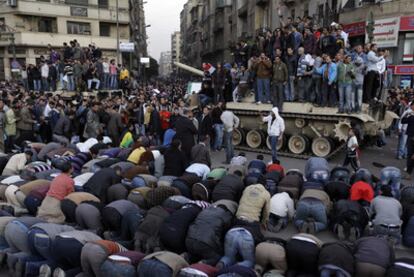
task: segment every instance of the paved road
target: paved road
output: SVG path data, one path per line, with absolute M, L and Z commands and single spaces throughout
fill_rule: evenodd
M 405 167 L 405 160 L 396 160 L 397 139 L 394 137 L 390 137 L 386 146 L 382 148 L 374 147 L 369 147 L 362 150 L 361 161 L 361 166 L 371 171 L 375 176 L 379 176 L 381 169 L 373 165 L 373 162 L 377 162 L 382 164 L 385 166 L 394 166 L 403 170 Z M 281 164 L 284 166 L 285 170 L 294 169 L 298 169 L 304 172 L 306 160 L 297 159 L 282 157 L 280 157 Z M 292 235 L 297 233 L 297 229 L 291 224 L 286 229 L 281 232 L 276 234 L 268 232 L 265 234 L 268 236 L 276 237 L 284 239 L 289 239 Z M 224 150 L 220 152 L 214 152 L 212 155 L 212 159 L 213 167 L 219 167 L 224 166 L 222 161 L 225 161 L 225 155 Z M 400 245 L 396 247 L 396 257 L 407 257 L 414 258 L 414 249 L 409 249 Z M 317 237 L 324 242 L 330 242 L 337 241 L 337 239 L 330 230 L 317 234 Z M 345 156 L 344 153 L 340 153 L 329 161 L 331 168 L 342 164 Z M 248 160 L 254 159 L 257 155 L 255 152 L 245 152 Z M 271 155 L 265 155 L 265 162 L 271 161 Z M 403 180 L 403 184 L 412 184 L 411 180 Z M 235 151 L 236 155 L 239 151 Z
M 386 166 L 395 166 L 401 169 L 405 168 L 405 162 L 400 160 L 395 160 L 395 155 L 397 142 L 396 138 L 388 138 L 388 145 L 382 149 L 374 147 L 363 149 L 361 159 L 361 166 L 370 170 L 374 175 L 379 176 L 381 168 L 373 167 L 373 161 L 378 162 Z M 281 157 L 280 159 L 282 164 L 286 170 L 295 168 L 304 171 L 306 161 L 304 160 Z M 296 228 L 290 224 L 286 229 L 281 232 L 276 234 L 268 232 L 265 234 L 268 236 L 272 236 L 284 239 L 288 239 L 297 232 Z M 224 151 L 212 153 L 212 157 L 213 167 L 219 167 L 223 166 L 223 162 L 225 159 L 225 155 Z M 402 246 L 396 246 L 396 253 L 397 257 L 407 257 L 414 258 L 414 249 L 409 249 Z M 324 242 L 330 242 L 337 241 L 337 238 L 329 231 L 325 231 L 316 235 Z M 340 153 L 329 162 L 332 168 L 337 165 L 341 165 L 344 159 L 344 154 Z M 0 269 L 0 277 L 6 277 L 10 275 L 6 269 Z M 253 152 L 246 152 L 246 155 L 249 160 L 255 158 L 257 154 Z M 270 155 L 265 155 L 265 160 L 270 162 L 271 158 Z M 405 180 L 404 179 L 403 184 L 411 184 L 412 182 Z

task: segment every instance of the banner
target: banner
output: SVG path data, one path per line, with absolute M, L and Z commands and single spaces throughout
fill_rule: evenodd
M 123 52 L 134 52 L 135 46 L 133 42 L 121 42 L 119 46 L 120 51 Z
M 348 33 L 349 37 L 364 36 L 366 31 L 366 25 L 365 21 L 361 21 L 363 22 L 359 22 L 343 25 L 343 28 L 344 32 Z
M 400 27 L 400 31 L 414 31 L 414 16 L 402 16 L 401 19 Z
M 414 75 L 414 65 L 392 65 L 388 66 L 392 71 L 394 75 Z
M 398 43 L 398 39 L 400 23 L 400 17 L 394 17 L 396 18 L 379 19 L 375 21 L 374 39 L 373 43 L 377 44 L 379 48 L 397 47 Z M 368 33 L 366 36 L 366 41 L 368 41 Z

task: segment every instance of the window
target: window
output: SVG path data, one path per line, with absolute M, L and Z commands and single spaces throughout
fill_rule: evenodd
M 412 33 L 407 33 L 405 36 L 404 48 L 403 59 L 404 62 L 413 62 L 414 58 L 414 34 Z
M 69 5 L 73 5 L 88 6 L 88 0 L 65 0 L 65 3 Z
M 91 35 L 91 32 L 90 23 L 78 22 L 72 22 L 68 21 L 67 24 L 67 33 L 70 34 L 76 34 L 87 35 Z
M 101 22 L 100 23 L 100 27 L 99 25 L 100 31 L 100 36 L 109 37 L 110 35 L 110 25 L 109 23 Z
M 108 7 L 108 0 L 98 0 L 98 7 L 103 9 L 107 9 Z
M 5 23 L 5 18 L 0 18 L 0 31 L 3 31 L 4 32 L 6 28 Z
M 43 17 L 38 19 L 38 32 L 57 33 L 57 25 L 56 20 L 55 18 Z

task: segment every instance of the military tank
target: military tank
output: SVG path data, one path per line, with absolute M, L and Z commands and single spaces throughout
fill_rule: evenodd
M 361 113 L 347 114 L 338 114 L 338 108 L 318 107 L 310 103 L 289 102 L 285 102 L 281 114 L 285 121 L 285 131 L 282 138 L 280 138 L 277 146 L 279 155 L 289 157 L 306 159 L 312 156 L 331 158 L 342 149 L 346 142 L 348 137 L 348 132 L 351 127 L 357 130 L 359 137 L 366 143 L 375 140 L 381 131 L 390 127 L 393 121 L 399 117 L 396 114 L 386 110 L 385 106 L 376 107 L 375 110 L 364 104 Z M 233 138 L 233 143 L 236 149 L 266 153 L 270 153 L 271 147 L 269 139 L 267 135 L 267 123 L 262 122 L 262 112 L 270 112 L 272 108 L 272 104 L 262 104 L 258 105 L 254 103 L 254 95 L 251 94 L 240 102 L 232 102 L 226 104 L 227 109 L 233 111 L 240 119 L 240 127 L 234 131 Z M 201 76 L 200 71 L 192 68 L 188 66 L 182 67 L 180 63 L 177 66 Z

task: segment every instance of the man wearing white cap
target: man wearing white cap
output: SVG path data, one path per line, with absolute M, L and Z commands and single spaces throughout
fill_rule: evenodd
M 279 115 L 279 111 L 277 107 L 273 107 L 269 115 L 265 117 L 262 117 L 263 122 L 267 122 L 268 124 L 268 134 L 270 138 L 271 145 L 272 151 L 272 159 L 273 161 L 277 160 L 277 145 L 279 138 L 281 138 L 285 129 L 285 126 L 284 119 Z

